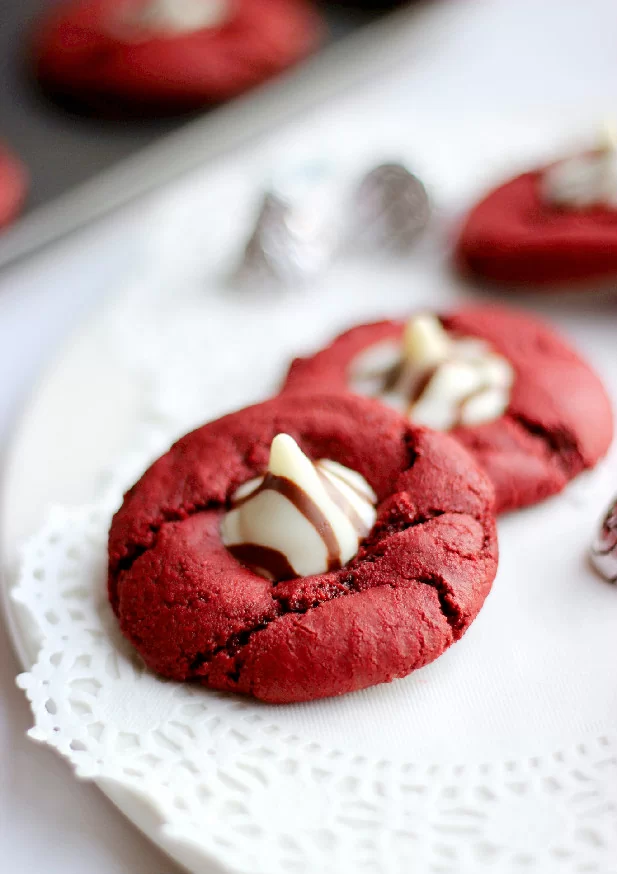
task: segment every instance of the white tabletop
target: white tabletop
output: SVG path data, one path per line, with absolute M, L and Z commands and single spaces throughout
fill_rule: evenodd
M 612 0 L 484 0 L 453 0 L 457 8 L 439 41 L 430 40 L 426 50 L 382 83 L 384 91 L 400 93 L 412 112 L 415 105 L 445 117 L 467 107 L 475 114 L 552 111 L 561 106 L 576 107 L 599 117 L 614 112 L 617 94 L 617 58 L 613 40 L 617 29 L 617 7 Z M 0 626 L 0 853 L 6 872 L 43 871 L 54 874 L 172 874 L 178 870 L 124 819 L 93 785 L 78 784 L 65 764 L 24 737 L 31 722 L 26 701 L 13 682 L 19 668 L 4 631 Z M 0 439 L 5 450 L 15 418 L 42 368 L 82 318 L 100 300 L 121 274 L 131 253 L 131 237 L 138 231 L 139 203 L 0 275 Z M 367 119 L 376 91 L 367 96 Z

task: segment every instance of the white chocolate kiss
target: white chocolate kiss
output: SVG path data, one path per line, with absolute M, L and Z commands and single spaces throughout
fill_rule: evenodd
M 434 315 L 426 314 L 413 317 L 405 327 L 402 344 L 391 341 L 373 345 L 354 360 L 351 370 L 351 389 L 359 393 L 378 397 L 385 403 L 408 415 L 413 422 L 438 430 L 448 430 L 457 426 L 472 426 L 497 419 L 505 412 L 509 404 L 511 387 L 514 379 L 513 369 L 507 360 L 493 352 L 485 341 L 475 338 L 452 338 Z
M 229 17 L 229 8 L 230 0 L 147 0 L 136 7 L 132 7 L 124 18 L 126 24 L 152 34 L 171 35 L 180 35 L 217 27 Z
M 374 525 L 376 496 L 362 475 L 331 460 L 323 459 L 313 463 L 288 434 L 279 434 L 272 440 L 267 474 L 243 484 L 233 495 L 232 508 L 222 520 L 221 533 L 223 542 L 238 559 L 269 579 L 285 578 L 277 572 L 278 558 L 282 557 L 293 572 L 284 576 L 306 576 L 320 573 L 343 566 L 356 555 L 360 542 Z M 259 565 L 255 556 L 247 560 L 254 547 L 266 548 L 265 552 L 273 551 L 274 561 Z M 300 499 L 296 504 L 284 493 L 287 488 Z M 283 490 L 279 488 L 281 479 Z
M 617 208 L 617 153 L 614 131 L 607 131 L 595 150 L 560 161 L 547 169 L 544 174 L 542 182 L 542 191 L 544 199 L 547 203 L 563 207 L 584 208 L 599 205 Z

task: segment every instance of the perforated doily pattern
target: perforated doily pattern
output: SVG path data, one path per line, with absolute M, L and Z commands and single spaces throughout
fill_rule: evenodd
M 249 702 L 159 680 L 146 672 L 139 658 L 119 634 L 105 595 L 106 536 L 111 512 L 118 499 L 117 491 L 96 507 L 54 510 L 46 527 L 27 545 L 15 600 L 32 613 L 43 640 L 36 666 L 18 679 L 31 702 L 36 721 L 30 736 L 54 747 L 72 762 L 79 777 L 116 780 L 156 802 L 169 837 L 196 845 L 234 871 L 258 874 L 324 871 L 406 872 L 412 870 L 437 874 L 474 874 L 482 870 L 613 874 L 617 857 L 617 749 L 614 738 L 602 737 L 544 757 L 471 766 L 377 760 L 345 750 L 328 749 L 305 738 L 286 734 L 267 712 Z

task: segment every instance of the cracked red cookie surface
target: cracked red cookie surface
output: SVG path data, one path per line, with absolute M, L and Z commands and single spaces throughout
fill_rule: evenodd
M 454 335 L 481 339 L 510 364 L 513 376 L 509 397 L 502 413 L 493 420 L 474 425 L 453 427 L 449 433 L 467 448 L 489 476 L 495 488 L 497 513 L 536 503 L 562 490 L 571 479 L 585 469 L 593 467 L 606 452 L 613 437 L 613 418 L 610 401 L 600 380 L 586 362 L 552 329 L 534 317 L 520 311 L 490 306 L 470 306 L 440 316 L 442 325 Z M 313 356 L 293 361 L 282 393 L 346 392 L 351 389 L 351 371 L 354 360 L 373 345 L 388 340 L 400 342 L 405 329 L 404 321 L 386 321 L 354 327 L 339 337 L 330 345 Z
M 310 54 L 320 42 L 323 30 L 320 17 L 305 0 L 75 0 L 56 5 L 40 20 L 34 37 L 33 56 L 38 81 L 55 96 L 103 112 L 174 112 L 190 110 L 229 99 L 266 80 Z
M 448 436 L 416 427 L 375 401 L 349 396 L 280 397 L 219 419 L 185 436 L 149 469 L 127 495 L 113 520 L 109 537 L 109 596 L 122 630 L 152 670 L 175 680 L 196 680 L 212 688 L 242 693 L 273 703 L 304 701 L 346 693 L 404 676 L 435 659 L 462 636 L 482 606 L 496 573 L 497 551 L 492 487 L 466 451 Z M 376 495 L 376 521 L 354 558 L 339 569 L 275 583 L 240 564 L 222 542 L 221 525 L 237 488 L 265 472 L 271 442 L 281 431 L 290 436 L 310 459 L 327 458 L 363 476 Z

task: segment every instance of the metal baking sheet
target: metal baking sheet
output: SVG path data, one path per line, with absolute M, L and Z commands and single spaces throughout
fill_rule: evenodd
M 27 52 L 33 21 L 50 0 L 0 0 L 0 134 L 30 169 L 31 185 L 26 208 L 21 219 L 3 233 L 0 242 L 0 266 L 70 231 L 210 157 L 272 127 L 299 110 L 331 95 L 372 69 L 372 62 L 395 58 L 394 44 L 401 42 L 401 29 L 397 24 L 420 12 L 427 3 L 412 3 L 412 7 L 394 11 L 353 9 L 330 2 L 320 4 L 330 28 L 329 40 L 316 55 L 278 79 L 220 107 L 187 118 L 106 120 L 72 114 L 46 99 L 29 76 Z

